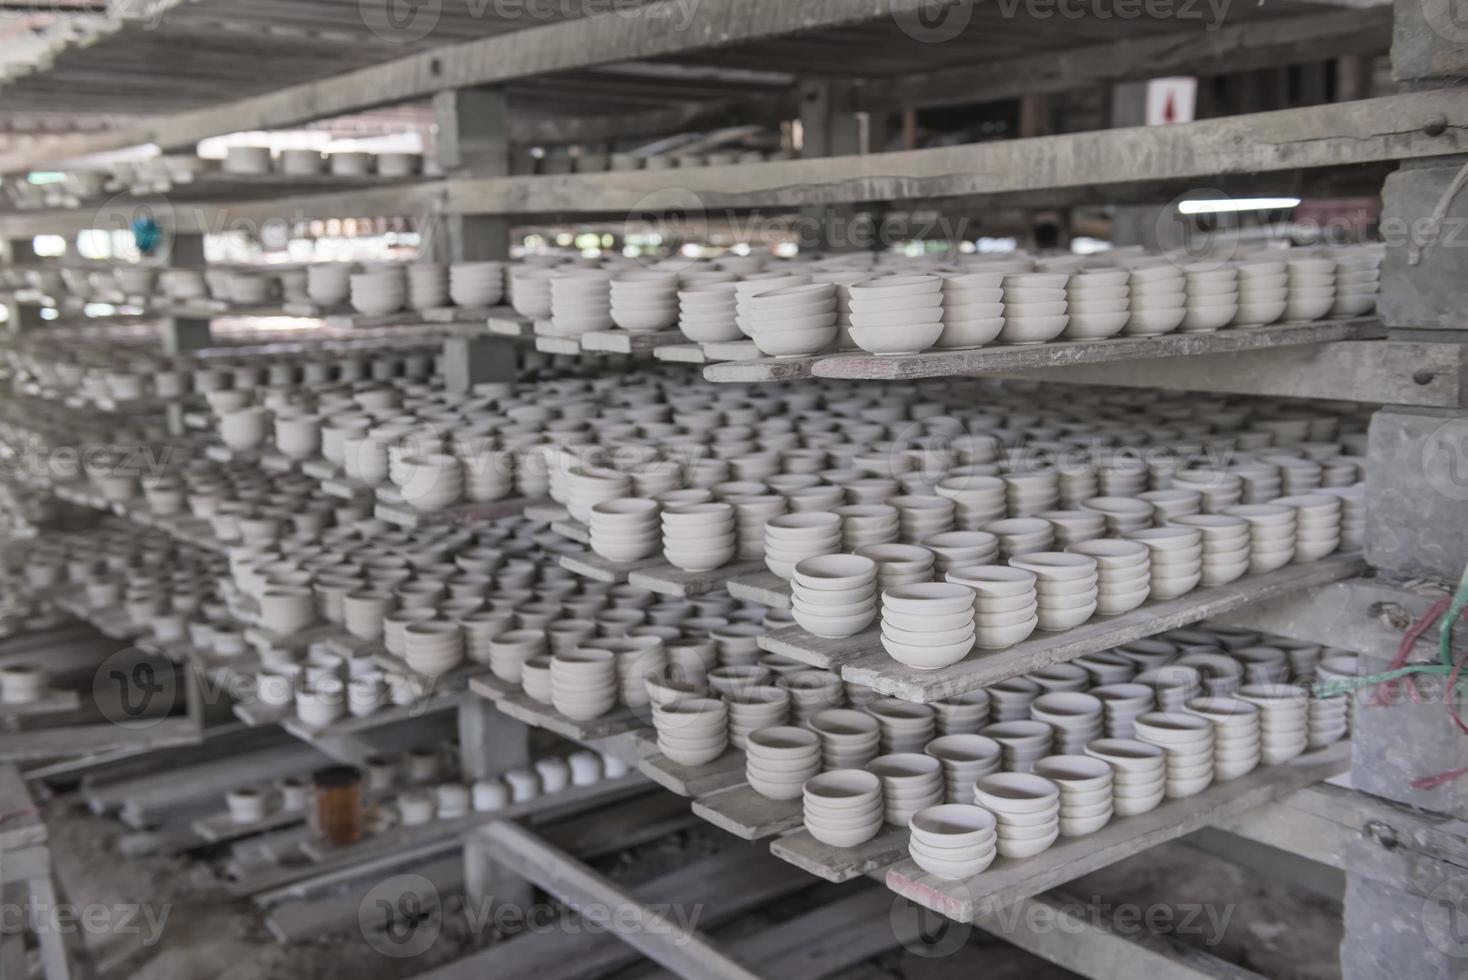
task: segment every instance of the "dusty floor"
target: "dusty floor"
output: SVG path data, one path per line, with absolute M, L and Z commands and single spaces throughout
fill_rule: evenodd
M 57 802 L 47 809 L 66 899 L 78 906 L 113 909 L 142 900 L 150 903 L 124 927 L 90 935 L 103 980 L 261 980 L 350 977 L 354 980 L 398 980 L 463 955 L 475 944 L 454 921 L 447 922 L 437 943 L 427 953 L 409 960 L 394 960 L 376 953 L 356 935 L 284 947 L 272 940 L 250 903 L 232 899 L 217 886 L 209 864 L 177 858 L 120 859 L 110 850 L 120 825 Z M 1331 980 L 1339 975 L 1336 950 L 1340 937 L 1340 906 L 1313 894 L 1260 877 L 1176 843 L 1070 884 L 1066 893 L 1083 903 L 1099 900 L 1116 909 L 1128 902 L 1153 915 L 1173 915 L 1182 939 L 1276 980 Z M 1056 980 L 1074 975 L 972 929 L 964 946 L 938 957 L 900 949 L 841 974 L 851 980 L 959 980 L 981 975 L 987 980 Z M 701 829 L 639 850 L 635 861 L 611 859 L 602 869 L 622 880 L 647 877 L 730 844 L 711 830 Z M 797 910 L 798 897 L 763 910 L 772 922 Z M 1160 913 L 1148 901 L 1163 894 L 1171 903 Z

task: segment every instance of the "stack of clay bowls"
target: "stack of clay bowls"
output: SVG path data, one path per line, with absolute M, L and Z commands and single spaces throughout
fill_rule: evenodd
M 1025 569 L 996 565 L 978 565 L 951 570 L 947 576 L 948 582 L 970 589 L 974 594 L 975 645 L 986 650 L 1007 648 L 1027 639 L 1038 625 L 1037 575 Z
M 791 698 L 789 692 L 776 686 L 755 686 L 722 695 L 728 709 L 728 724 L 729 740 L 736 748 L 744 749 L 750 734 L 760 729 L 786 725 L 789 720 Z
M 877 719 L 862 711 L 838 708 L 817 712 L 810 720 L 809 727 L 820 737 L 822 769 L 857 768 L 864 766 L 879 754 L 880 730 Z
M 871 839 L 880 831 L 884 821 L 884 811 L 881 783 L 876 775 L 859 769 L 842 768 L 826 772 L 809 779 L 803 786 L 803 812 L 805 828 L 818 840 L 833 847 L 852 847 Z
M 935 558 L 935 573 L 941 577 L 952 569 L 978 565 L 990 565 L 998 560 L 998 538 L 990 533 L 981 531 L 944 531 L 921 539 L 923 546 L 933 551 Z
M 534 319 L 543 319 L 552 315 L 552 281 L 558 274 L 557 270 L 541 267 L 521 265 L 510 266 L 508 282 L 511 305 L 517 314 Z
M 595 503 L 590 509 L 590 546 L 597 555 L 615 562 L 631 562 L 656 554 L 662 542 L 663 534 L 659 520 L 659 507 L 653 500 L 642 498 L 618 498 Z
M 1134 725 L 1137 718 L 1154 710 L 1156 701 L 1154 689 L 1144 684 L 1125 682 L 1095 686 L 1088 693 L 1100 701 L 1103 707 L 1104 732 L 1107 738 L 1131 739 L 1135 736 Z
M 879 722 L 880 748 L 884 753 L 919 752 L 933 738 L 936 727 L 935 712 L 929 705 L 905 701 L 894 698 L 875 698 L 865 706 L 865 710 Z
M 736 288 L 733 282 L 709 282 L 688 285 L 677 293 L 679 307 L 678 328 L 691 341 L 702 344 L 738 341 L 742 334 L 736 322 L 735 305 Z
M 1047 520 L 1036 517 L 1018 517 L 989 522 L 982 530 L 998 536 L 1001 558 L 1005 559 L 1050 550 L 1054 540 L 1054 526 Z M 1047 507 L 1038 507 L 1036 512 L 1042 512 Z
M 409 667 L 418 674 L 429 677 L 437 677 L 449 672 L 464 659 L 463 634 L 458 624 L 445 620 L 426 620 L 407 624 L 404 629 L 405 650 L 404 657 Z
M 541 654 L 523 661 L 521 668 L 521 685 L 526 695 L 541 704 L 553 704 L 553 690 L 551 676 L 552 655 Z M 612 695 L 615 699 L 615 685 Z
M 1296 514 L 1295 547 L 1293 561 L 1310 562 L 1318 560 L 1336 551 L 1341 546 L 1343 501 L 1339 496 L 1322 493 L 1309 493 L 1277 498 L 1272 503 L 1276 505 L 1293 507 Z
M 994 774 L 980 778 L 975 785 L 975 802 L 993 814 L 997 824 L 997 850 L 1000 855 L 1013 859 L 1032 857 L 1046 850 L 1059 836 L 1060 793 L 1056 784 L 1045 778 L 1031 774 L 1009 772 Z
M 1102 736 L 1104 723 L 1104 706 L 1102 701 L 1088 693 L 1057 691 L 1044 694 L 1031 703 L 1031 719 L 1051 725 L 1054 730 L 1052 748 L 1057 755 L 1072 755 L 1082 752 L 1087 744 Z
M 568 337 L 608 329 L 613 326 L 610 295 L 610 274 L 604 270 L 583 268 L 557 269 L 550 281 L 552 331 L 557 336 Z
M 350 295 L 350 283 L 353 267 L 350 263 L 316 263 L 307 267 L 307 296 L 311 302 L 327 308 L 336 308 L 346 303 Z
M 804 783 L 821 772 L 820 740 L 815 733 L 803 728 L 787 726 L 774 726 L 751 732 L 746 741 L 746 777 L 751 787 L 764 796 L 778 800 L 791 800 L 801 797 Z
M 710 698 L 687 698 L 668 704 L 654 706 L 652 710 L 659 751 L 675 763 L 691 767 L 705 764 L 722 755 L 728 745 L 728 709 L 724 701 Z
M 899 496 L 891 498 L 888 502 L 898 510 L 901 536 L 910 541 L 922 541 L 952 529 L 955 509 L 954 503 L 946 498 L 926 496 Z
M 832 283 L 807 283 L 800 285 L 791 285 L 752 294 L 741 303 L 740 325 L 764 355 L 779 357 L 789 357 L 818 353 L 830 346 L 837 337 L 835 292 Z
M 889 504 L 858 504 L 839 507 L 833 511 L 842 521 L 842 549 L 854 552 L 864 547 L 898 542 L 900 534 L 900 521 L 897 509 Z
M 1007 513 L 1007 488 L 1003 480 L 996 476 L 974 475 L 950 475 L 933 487 L 936 494 L 953 500 L 955 504 L 954 520 L 956 529 L 969 531 L 979 530 L 995 521 L 1003 519 Z
M 269 146 L 234 145 L 226 148 L 226 154 L 221 168 L 225 173 L 255 175 L 269 174 L 272 170 L 272 152 Z
M 1142 814 L 1156 808 L 1166 796 L 1167 772 L 1167 754 L 1163 748 L 1139 740 L 1109 738 L 1093 742 L 1085 749 L 1085 754 L 1109 764 L 1113 771 L 1112 797 L 1115 814 L 1122 817 Z
M 1055 783 L 1059 789 L 1059 830 L 1063 837 L 1080 837 L 1098 831 L 1108 823 L 1114 812 L 1114 775 L 1109 763 L 1081 753 L 1050 756 L 1036 763 L 1034 773 Z
M 1099 576 L 1095 559 L 1085 555 L 1060 552 L 1039 552 L 1020 557 L 1012 557 L 1009 565 L 1033 573 L 1036 577 L 1038 630 L 1057 631 L 1071 628 L 1088 620 L 1097 608 Z
M 317 612 L 315 596 L 309 586 L 267 585 L 259 597 L 262 624 L 268 631 L 286 637 L 305 629 L 315 623 Z
M 909 853 L 915 863 L 926 872 L 945 879 L 956 880 L 971 878 L 989 867 L 997 852 L 997 821 L 993 814 L 979 806 L 963 803 L 949 803 L 928 808 L 913 814 L 909 822 Z
M 731 496 L 724 499 L 734 507 L 737 537 L 736 553 L 739 560 L 763 560 L 765 556 L 766 535 L 765 526 L 769 520 L 785 513 L 788 505 L 785 498 L 777 494 L 757 494 L 746 496 Z
M 350 276 L 350 303 L 354 310 L 367 316 L 381 316 L 393 313 L 402 309 L 407 299 L 407 279 L 402 266 L 394 265 L 378 267 Z
M 1131 315 L 1123 332 L 1129 336 L 1158 336 L 1177 330 L 1184 320 L 1186 313 L 1186 284 L 1183 269 L 1169 262 L 1161 261 L 1156 264 L 1141 265 L 1131 269 L 1129 281 L 1131 304 Z
M 1130 317 L 1129 272 L 1125 269 L 1094 269 L 1075 273 L 1070 276 L 1066 289 L 1069 321 L 1065 331 L 1065 338 L 1073 340 L 1093 340 L 1111 337 L 1121 332 Z
M 677 274 L 655 271 L 623 272 L 612 280 L 610 289 L 611 317 L 617 327 L 632 332 L 652 332 L 671 328 L 677 323 L 679 312 L 677 291 L 679 283 Z
M 1106 536 L 1120 539 L 1131 532 L 1151 527 L 1154 519 L 1154 508 L 1148 502 L 1126 497 L 1111 497 L 1103 496 L 1085 499 L 1081 504 L 1081 509 L 1102 514 L 1106 523 Z
M 1335 695 L 1324 697 L 1311 697 L 1308 702 L 1308 739 L 1307 748 L 1312 749 L 1320 748 L 1338 741 L 1345 737 L 1349 729 L 1350 697 L 1346 695 Z
M 1326 257 L 1300 257 L 1286 259 L 1287 273 L 1287 291 L 1284 318 L 1287 322 L 1318 320 L 1328 314 L 1336 302 L 1336 259 Z
M 1214 734 L 1212 722 L 1199 716 L 1180 712 L 1154 712 L 1139 717 L 1135 723 L 1136 739 L 1161 747 L 1166 754 L 1167 766 L 1166 789 L 1168 798 L 1180 798 L 1196 794 L 1211 784 L 1214 774 Z
M 411 309 L 419 311 L 447 307 L 449 299 L 449 268 L 441 264 L 420 262 L 407 266 L 408 304 Z
M 1285 315 L 1288 297 L 1288 276 L 1285 261 L 1272 259 L 1257 259 L 1238 264 L 1238 310 L 1231 324 L 1240 327 L 1259 327 L 1276 322 Z
M 523 666 L 530 659 L 547 654 L 546 631 L 529 629 L 515 630 L 503 629 L 509 618 L 502 614 L 475 612 L 460 621 L 468 641 L 469 657 L 477 662 L 489 664 L 493 675 L 509 683 L 524 683 Z M 571 652 L 556 649 L 553 653 Z
M 1230 324 L 1238 313 L 1238 270 L 1231 265 L 1203 264 L 1185 266 L 1186 288 L 1186 311 L 1179 331 L 1187 333 L 1201 333 L 1214 332 Z
M 916 752 L 902 752 L 883 755 L 869 762 L 865 769 L 878 777 L 881 782 L 884 805 L 884 820 L 896 826 L 905 827 L 916 812 L 941 803 L 944 798 L 944 779 L 941 762 L 933 756 Z
M 454 305 L 466 309 L 484 309 L 497 305 L 503 297 L 505 264 L 497 261 L 455 262 L 449 269 L 448 294 Z
M 985 689 L 979 688 L 944 700 L 930 703 L 936 714 L 936 730 L 940 735 L 976 733 L 990 721 L 990 696 Z
M 1359 551 L 1364 545 L 1366 518 L 1366 496 L 1364 484 L 1357 483 L 1348 486 L 1322 488 L 1321 493 L 1338 497 L 1342 503 L 1340 534 L 1340 549 L 1348 551 Z
M 418 511 L 427 513 L 443 510 L 458 501 L 463 495 L 463 468 L 461 462 L 451 454 L 426 454 L 404 457 L 397 475 L 402 479 L 395 479 L 404 502 Z
M 1007 344 L 1036 344 L 1054 339 L 1064 332 L 1068 324 L 1066 290 L 1069 273 L 1014 273 L 1003 276 L 1002 284 L 1005 323 L 998 338 Z
M 955 273 L 945 277 L 942 286 L 942 331 L 933 346 L 941 350 L 977 348 L 997 339 L 1004 326 L 1003 274 L 996 272 Z
M 1037 760 L 1053 753 L 1054 729 L 1047 723 L 1030 720 L 1011 720 L 993 723 L 985 727 L 980 734 L 997 742 L 1003 750 L 1004 769 L 1013 772 L 1029 772 Z
M 796 670 L 778 677 L 776 685 L 790 692 L 793 723 L 805 726 L 816 713 L 823 710 L 842 707 L 846 699 L 844 686 L 838 676 L 828 671 L 816 670 Z
M 882 592 L 881 641 L 887 653 L 902 664 L 917 669 L 936 669 L 957 663 L 973 648 L 975 640 L 975 592 L 966 586 L 949 583 L 930 583 L 895 587 Z
M 856 553 L 878 563 L 878 587 L 881 592 L 905 586 L 932 582 L 935 556 L 930 550 L 916 545 L 891 543 L 887 544 L 862 546 Z
M 610 651 L 597 649 L 578 649 L 569 652 L 553 655 L 550 666 L 551 702 L 558 712 L 574 720 L 589 720 L 608 713 L 617 703 L 618 683 L 614 656 Z
M 1249 573 L 1258 574 L 1275 570 L 1291 562 L 1294 558 L 1297 527 L 1297 512 L 1292 507 L 1275 503 L 1237 505 L 1224 509 L 1224 515 L 1244 518 L 1249 524 L 1250 552 Z
M 1006 485 L 1009 511 L 1015 518 L 1033 518 L 1046 511 L 1056 509 L 1060 503 L 1060 472 L 1051 466 L 1026 466 L 1012 467 L 1002 476 Z M 1006 548 L 1008 554 L 1020 554 L 1025 552 Z M 1023 541 L 1017 542 L 1027 547 L 1037 546 L 1038 542 L 1033 542 L 1027 545 Z M 1054 529 L 1052 525 L 1047 541 L 1053 539 Z M 1011 538 L 1016 533 L 1013 527 L 1010 531 Z
M 1251 559 L 1250 524 L 1241 517 L 1218 514 L 1200 514 L 1175 517 L 1169 520 L 1169 525 L 1196 529 L 1201 535 L 1201 586 L 1208 587 L 1222 585 L 1236 580 L 1248 571 Z
M 938 760 L 942 766 L 946 800 L 950 802 L 967 802 L 972 800 L 974 784 L 981 777 L 1000 771 L 1002 764 L 1002 748 L 994 739 L 977 734 L 953 734 L 938 737 L 925 745 L 924 752 Z
M 1094 559 L 1097 566 L 1097 614 L 1104 616 L 1118 615 L 1139 607 L 1150 596 L 1152 571 L 1150 550 L 1144 543 L 1119 539 L 1100 538 L 1070 545 L 1067 551 Z
M 1209 720 L 1214 726 L 1214 780 L 1225 781 L 1245 775 L 1256 767 L 1262 758 L 1261 745 L 1260 712 L 1257 706 L 1241 699 L 1211 696 L 1191 699 L 1185 705 L 1186 711 Z
M 808 558 L 835 554 L 841 550 L 841 518 L 832 512 L 808 511 L 775 516 L 765 524 L 765 562 L 770 571 L 787 580 L 793 579 L 796 564 Z
M 1066 550 L 1072 550 L 1072 546 L 1103 538 L 1106 533 L 1106 522 L 1103 515 L 1094 511 L 1076 510 L 1054 510 L 1041 512 L 1038 516 L 1051 522 L 1054 527 L 1054 546 Z M 1080 499 L 1087 499 L 1095 494 L 1083 494 Z
M 1176 526 L 1145 529 L 1133 532 L 1128 537 L 1145 545 L 1150 549 L 1150 597 L 1159 600 L 1177 598 L 1189 592 L 1199 584 L 1202 574 L 1202 533 L 1196 528 Z
M 833 554 L 804 559 L 795 565 L 792 580 L 792 611 L 796 623 L 815 636 L 832 639 L 852 636 L 868 627 L 877 616 L 876 591 L 877 565 L 870 559 L 855 555 L 837 555 Z
M 943 279 L 933 275 L 897 275 L 868 280 L 848 286 L 851 337 L 860 348 L 876 355 L 914 354 L 931 347 L 943 333 Z
M 710 502 L 699 504 L 689 504 L 664 508 L 661 515 L 662 521 L 663 553 L 668 562 L 678 568 L 692 572 L 710 571 L 732 561 L 736 550 L 736 532 L 734 510 L 728 503 Z
M 1384 250 L 1366 247 L 1333 250 L 1336 261 L 1335 302 L 1330 311 L 1330 316 L 1359 316 L 1367 313 L 1375 306 L 1379 285 L 1380 271 Z
M 1290 760 L 1303 753 L 1309 743 L 1309 700 L 1304 689 L 1285 684 L 1269 685 L 1246 685 L 1239 689 L 1238 698 L 1259 708 L 1259 725 L 1262 742 L 1261 758 L 1264 765 L 1276 765 Z
M 1134 683 L 1147 685 L 1153 689 L 1159 711 L 1168 712 L 1182 711 L 1186 701 L 1202 693 L 1202 678 L 1197 668 L 1177 663 L 1170 664 L 1144 671 L 1134 678 Z

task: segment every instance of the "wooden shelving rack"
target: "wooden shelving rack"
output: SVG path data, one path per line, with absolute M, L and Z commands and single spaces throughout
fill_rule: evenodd
M 1468 71 L 1445 1 L 1241 5 L 1216 29 L 1147 18 L 1136 22 L 1010 17 L 994 6 L 941 0 L 675 0 L 536 26 L 458 18 L 391 56 L 352 55 L 336 46 L 317 72 L 300 69 L 232 99 L 224 86 L 151 106 L 146 124 L 41 139 L 0 153 L 0 174 L 13 175 L 95 153 L 152 143 L 166 151 L 190 151 L 199 139 L 247 129 L 276 129 L 429 98 L 439 131 L 434 177 L 327 188 L 267 181 L 200 180 L 158 217 L 173 237 L 175 263 L 201 265 L 204 232 L 236 222 L 261 224 L 369 216 L 440 222 L 450 231 L 437 246 L 451 260 L 506 258 L 513 223 L 623 218 L 671 186 L 705 214 L 934 203 L 978 210 L 1162 203 L 1201 185 L 1222 192 L 1383 193 L 1383 237 L 1388 239 L 1378 316 L 1262 329 L 877 358 L 862 354 L 708 362 L 712 352 L 672 336 L 535 337 L 535 325 L 509 311 L 434 311 L 464 369 L 450 376 L 458 390 L 512 377 L 516 346 L 540 346 L 557 355 L 653 356 L 714 381 L 799 383 L 803 378 L 873 382 L 987 374 L 1059 383 L 1076 382 L 1353 401 L 1383 405 L 1371 428 L 1370 526 L 1365 556 L 1332 556 L 928 672 L 901 671 L 870 637 L 815 642 L 795 627 L 768 634 L 761 646 L 901 698 L 927 702 L 1206 618 L 1360 653 L 1364 671 L 1384 666 L 1411 618 L 1427 607 L 1410 577 L 1455 581 L 1468 548 L 1460 482 L 1440 447 L 1468 437 L 1468 269 L 1461 250 L 1384 234 L 1435 214 L 1458 217 L 1468 196 L 1452 192 L 1468 149 Z M 905 831 L 890 829 L 861 849 L 822 848 L 800 829 L 799 808 L 755 795 L 743 782 L 742 755 L 687 771 L 657 754 L 644 720 L 626 712 L 586 724 L 572 722 L 482 673 L 440 706 L 458 712 L 466 776 L 523 756 L 530 728 L 542 728 L 635 764 L 645 779 L 693 800 L 693 813 L 833 882 L 871 876 L 904 900 L 1000 932 L 1009 940 L 1089 977 L 1253 975 L 1160 937 L 1125 941 L 1092 922 L 1063 937 L 1000 927 L 997 908 L 1061 905 L 1064 885 L 1078 876 L 1208 825 L 1345 873 L 1345 980 L 1426 980 L 1454 972 L 1426 937 L 1422 901 L 1460 866 L 1468 781 L 1414 790 L 1401 778 L 1468 764 L 1468 749 L 1440 713 L 1405 706 L 1361 713 L 1350 759 L 1340 745 L 1062 844 L 1039 858 L 997 867 L 974 882 L 935 884 L 906 861 Z M 893 152 L 862 152 L 854 117 L 1009 98 L 1031 98 L 1172 74 L 1223 74 L 1390 51 L 1401 93 L 1156 127 L 1124 127 Z M 516 147 L 603 141 L 706 124 L 708 119 L 800 119 L 808 158 L 675 170 L 528 176 L 514 173 Z M 567 901 L 619 903 L 643 912 L 660 893 L 628 894 L 605 883 L 576 858 L 508 822 L 469 823 L 455 832 L 465 840 L 466 879 L 520 875 Z M 622 567 L 593 558 L 566 558 L 565 568 L 598 581 L 623 582 L 680 597 L 716 590 L 782 608 L 790 599 L 780 580 L 752 564 L 692 577 L 652 560 Z M 0 212 L 0 237 L 17 265 L 36 262 L 30 239 L 127 224 L 136 202 L 115 198 L 86 208 Z M 700 978 L 760 976 L 693 932 L 635 932 L 624 939 L 669 970 Z M 219 310 L 163 310 L 165 345 L 200 346 L 199 324 Z M 337 11 L 293 43 L 346 45 L 363 33 Z M 253 58 L 280 40 L 249 15 L 232 28 L 251 40 L 239 54 Z M 433 972 L 434 978 L 507 968 L 487 953 Z M 113 23 L 97 45 L 142 45 L 137 25 Z M 53 70 L 58 80 L 86 70 L 86 49 L 68 50 Z M 22 105 L 45 89 L 47 71 L 10 83 Z M 42 327 L 30 303 L 7 299 L 13 326 Z M 949 38 L 932 33 L 934 13 L 973 21 Z M 750 875 L 749 899 L 779 891 L 767 879 Z M 40 758 L 54 745 L 17 747 L 7 758 Z M 439 854 L 411 834 L 391 845 Z M 147 69 L 146 57 L 112 69 L 121 77 Z M 656 85 L 638 79 L 638 67 L 657 66 Z M 571 539 L 586 533 L 564 520 L 554 527 Z

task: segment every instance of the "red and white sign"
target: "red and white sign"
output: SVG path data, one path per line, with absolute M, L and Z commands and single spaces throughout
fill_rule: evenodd
M 1194 77 L 1169 77 L 1149 80 L 1147 84 L 1146 101 L 1146 124 L 1152 126 L 1194 121 L 1198 80 Z

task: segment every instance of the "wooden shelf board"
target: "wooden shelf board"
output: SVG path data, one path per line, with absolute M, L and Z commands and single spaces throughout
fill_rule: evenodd
M 1081 838 L 1062 838 L 1040 855 L 1019 861 L 998 857 L 988 869 L 973 878 L 959 881 L 938 878 L 921 870 L 904 852 L 885 877 L 888 887 L 907 899 L 960 922 L 973 922 L 976 911 L 981 916 L 1108 866 L 1147 849 L 1240 814 L 1346 771 L 1350 764 L 1350 743 L 1342 742 L 1281 765 L 1262 767 L 1238 779 L 1214 784 L 1195 796 L 1165 801 L 1149 813 L 1115 819 L 1099 831 Z
M 657 752 L 646 757 L 639 762 L 638 767 L 643 774 L 672 792 L 685 797 L 699 797 L 745 782 L 745 754 L 731 746 L 720 756 L 707 764 L 691 767 L 682 765 Z
M 588 721 L 570 719 L 554 709 L 551 705 L 542 703 L 525 694 L 523 690 L 490 674 L 484 674 L 471 679 L 469 686 L 470 692 L 491 700 L 502 713 L 530 726 L 547 730 L 578 743 L 586 743 L 649 727 L 649 723 L 624 706 L 620 706 L 610 713 Z
M 296 738 L 309 742 L 351 735 L 458 707 L 464 695 L 463 691 L 445 691 L 433 694 L 428 699 L 404 705 L 386 705 L 370 715 L 358 717 L 346 715 L 325 726 L 317 727 L 308 724 L 292 713 L 280 720 L 281 727 Z
M 580 343 L 582 350 L 591 352 L 621 354 L 649 353 L 661 346 L 676 342 L 682 338 L 682 333 L 675 329 L 650 332 L 637 332 L 622 330 L 593 331 L 580 336 Z
M 745 782 L 697 798 L 691 803 L 694 814 L 725 831 L 746 840 L 761 840 L 798 828 L 803 824 L 803 805 L 800 797 L 790 800 L 774 800 L 760 794 Z
M 694 343 L 667 343 L 653 348 L 653 357 L 658 360 L 675 363 L 706 364 L 709 360 L 701 345 Z
M 559 562 L 562 567 L 579 576 L 606 583 L 619 584 L 627 581 L 629 573 L 642 569 L 660 566 L 665 563 L 660 554 L 632 562 L 613 562 L 589 551 L 583 554 L 561 556 Z
M 813 376 L 822 378 L 865 380 L 907 380 L 958 375 L 968 376 L 1140 359 L 1194 356 L 1366 339 L 1385 335 L 1377 316 L 1276 324 L 1259 328 L 1222 330 L 1211 333 L 1171 333 L 1155 337 L 1116 337 L 1102 340 L 1060 341 L 1029 345 L 1004 345 L 957 351 L 929 351 L 906 355 L 879 356 L 863 352 L 831 354 L 802 358 L 768 358 L 706 367 L 705 376 L 709 381 L 750 382 Z
M 459 524 L 477 521 L 489 521 L 521 513 L 529 501 L 524 498 L 510 498 L 504 500 L 482 503 L 464 503 L 439 511 L 427 513 L 419 512 L 409 506 L 385 502 L 379 499 L 374 507 L 374 517 L 407 529 L 447 523 Z
M 82 701 L 78 691 L 49 689 L 44 691 L 35 699 L 23 702 L 8 702 L 0 701 L 0 718 L 41 715 L 63 713 L 79 710 Z
M 501 306 L 490 311 L 487 318 L 487 329 L 490 334 L 515 338 L 529 338 L 533 336 L 533 321 L 515 312 L 511 306 Z
M 550 527 L 552 531 L 578 543 L 589 546 L 590 539 L 588 526 L 568 516 L 551 522 Z
M 756 572 L 765 567 L 763 561 L 745 561 L 727 565 L 705 572 L 690 572 L 665 564 L 635 570 L 629 573 L 627 580 L 631 585 L 669 596 L 683 598 L 702 595 L 723 588 L 730 578 Z
M 726 589 L 732 597 L 778 609 L 789 609 L 792 605 L 790 582 L 767 570 L 729 578 L 726 584 Z
M 535 349 L 542 353 L 557 355 L 578 355 L 582 353 L 579 339 L 575 337 L 562 337 L 538 335 L 535 338 Z
M 822 879 L 838 883 L 874 873 L 893 864 L 906 856 L 908 849 L 908 830 L 885 823 L 873 839 L 853 847 L 833 847 L 814 838 L 808 831 L 801 829 L 773 841 L 769 849 L 776 856 Z
M 215 843 L 272 831 L 304 821 L 307 815 L 307 810 L 285 810 L 280 807 L 278 799 L 272 799 L 269 804 L 271 809 L 261 820 L 245 823 L 235 822 L 227 810 L 193 821 L 189 827 L 204 841 Z
M 822 669 L 838 670 L 844 681 L 874 688 L 877 692 L 913 701 L 940 700 L 1171 629 L 1182 627 L 1257 602 L 1356 576 L 1368 567 L 1358 554 L 1329 556 L 1318 562 L 1291 565 L 1262 575 L 1249 575 L 1228 585 L 1196 590 L 1178 599 L 1147 602 L 1137 609 L 1119 616 L 1094 618 L 1081 626 L 1057 633 L 1036 633 L 1016 646 L 1000 651 L 975 651 L 957 664 L 936 670 L 914 670 L 893 660 L 881 645 L 879 628 L 874 627 L 854 637 L 832 640 L 815 637 L 794 625 L 758 638 L 761 648 Z

